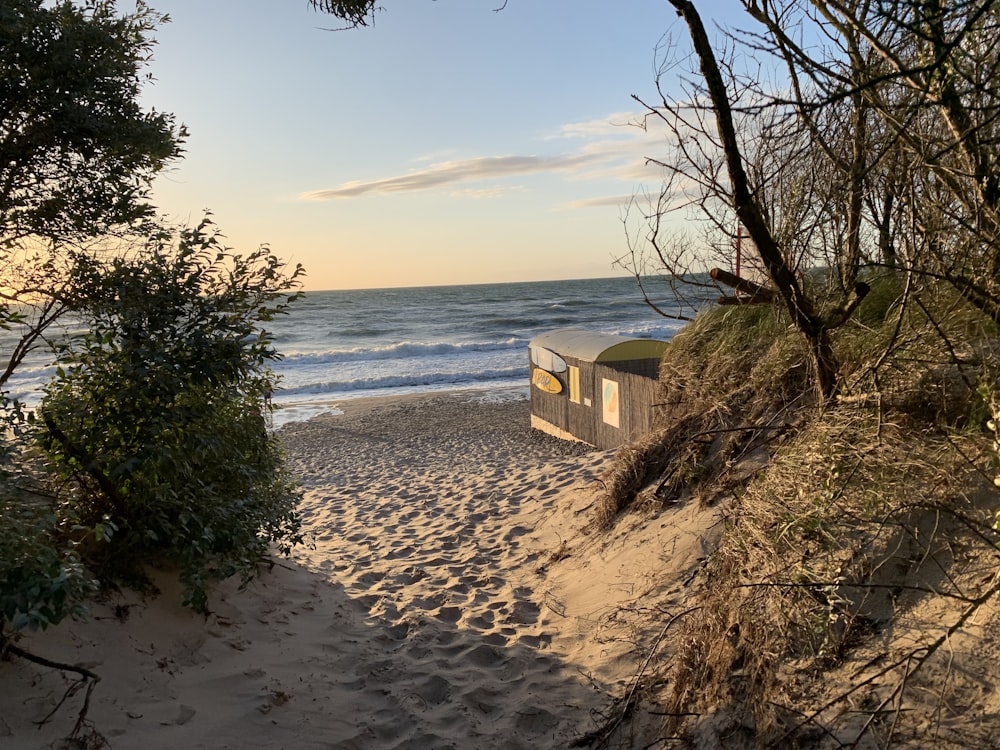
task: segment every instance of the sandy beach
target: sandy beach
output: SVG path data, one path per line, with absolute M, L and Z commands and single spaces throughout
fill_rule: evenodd
M 659 627 L 684 598 L 686 581 L 707 550 L 706 531 L 715 522 L 703 511 L 635 526 L 628 535 L 605 537 L 584 531 L 599 478 L 614 456 L 530 430 L 528 401 L 451 393 L 428 397 L 347 401 L 336 405 L 342 413 L 284 426 L 280 432 L 304 489 L 303 513 L 310 544 L 264 571 L 245 591 L 229 580 L 213 591 L 208 618 L 180 608 L 178 585 L 165 573 L 157 577 L 163 594 L 152 600 L 126 591 L 95 605 L 90 618 L 22 639 L 21 646 L 50 659 L 84 665 L 102 676 L 89 705 L 90 726 L 116 748 L 561 748 L 602 724 L 633 684 Z M 5 748 L 48 748 L 69 733 L 84 698 L 73 694 L 42 728 L 34 725 L 52 711 L 75 676 L 15 660 L 0 664 L 0 744 Z M 639 712 L 618 725 L 615 746 L 629 746 L 654 725 Z

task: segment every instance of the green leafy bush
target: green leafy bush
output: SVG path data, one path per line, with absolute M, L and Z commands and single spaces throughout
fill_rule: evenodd
M 95 591 L 95 582 L 72 547 L 62 548 L 58 541 L 57 519 L 43 499 L 19 491 L 4 481 L 0 489 L 0 516 L 4 521 L 0 528 L 0 625 L 7 624 L 14 630 L 38 630 L 56 624 L 66 617 L 83 613 L 82 602 Z
M 67 616 L 81 614 L 82 602 L 95 591 L 95 581 L 83 565 L 73 545 L 64 543 L 52 499 L 25 489 L 24 445 L 20 440 L 24 418 L 19 404 L 0 393 L 0 537 L 0 643 L 8 630 L 41 629 L 56 624 Z M 5 322 L 0 316 L 0 327 L 7 327 Z
M 140 574 L 141 564 L 156 558 L 180 564 L 188 604 L 204 610 L 206 581 L 235 574 L 251 578 L 258 560 L 273 545 L 285 553 L 299 540 L 298 491 L 284 467 L 280 446 L 268 432 L 269 396 L 277 382 L 267 363 L 278 356 L 263 325 L 295 300 L 300 267 L 291 272 L 265 248 L 243 257 L 224 249 L 208 221 L 181 232 L 178 237 L 158 236 L 134 254 L 99 264 L 91 257 L 78 259 L 75 290 L 88 331 L 64 344 L 57 375 L 47 388 L 35 419 L 36 439 L 62 488 L 60 513 L 81 529 L 114 528 L 104 541 L 91 534 L 79 551 L 104 580 Z

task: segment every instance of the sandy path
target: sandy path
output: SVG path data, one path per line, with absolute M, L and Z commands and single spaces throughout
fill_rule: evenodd
M 341 582 L 367 610 L 368 620 L 379 633 L 380 646 L 367 654 L 366 686 L 395 704 L 385 724 L 372 724 L 373 747 L 550 747 L 581 732 L 589 722 L 589 710 L 601 705 L 605 697 L 551 646 L 555 632 L 542 621 L 543 601 L 534 587 L 548 540 L 535 530 L 559 496 L 589 503 L 590 486 L 606 457 L 526 430 L 527 403 L 471 404 L 464 397 L 401 403 L 354 419 L 348 428 L 340 417 L 287 427 L 284 434 L 307 489 L 304 507 L 315 534 L 315 549 L 308 553 L 307 564 Z M 352 466 L 337 479 L 335 466 Z
M 95 728 L 116 748 L 366 748 L 559 748 L 590 729 L 632 677 L 650 633 L 670 607 L 683 603 L 685 579 L 704 553 L 705 514 L 639 525 L 628 534 L 604 538 L 582 535 L 596 480 L 612 455 L 551 438 L 528 428 L 528 404 L 523 401 L 484 402 L 459 393 L 391 402 L 344 402 L 344 414 L 288 425 L 280 431 L 305 491 L 302 509 L 313 545 L 261 577 L 246 591 L 227 581 L 213 595 L 208 619 L 178 608 L 178 588 L 164 576 L 162 596 L 148 603 L 132 592 L 95 607 L 93 619 L 24 640 L 24 646 L 48 657 L 88 665 L 102 675 L 89 714 Z M 17 661 L 0 664 L 0 748 L 44 748 L 68 732 L 81 699 L 78 695 L 41 731 L 30 724 L 50 711 L 71 677 Z

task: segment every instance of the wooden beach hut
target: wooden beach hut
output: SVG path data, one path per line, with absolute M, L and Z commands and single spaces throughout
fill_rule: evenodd
M 651 429 L 660 361 L 668 343 L 661 340 L 623 337 L 577 329 L 559 329 L 533 337 L 529 344 L 529 367 L 531 379 L 531 427 L 564 439 L 577 440 L 603 449 L 616 447 L 639 437 Z

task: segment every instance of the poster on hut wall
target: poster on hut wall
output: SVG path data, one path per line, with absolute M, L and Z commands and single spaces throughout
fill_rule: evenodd
M 602 378 L 602 398 L 603 420 L 605 423 L 617 428 L 620 427 L 619 384 L 615 381 Z
M 577 404 L 581 403 L 580 382 L 580 372 L 579 367 L 573 366 L 569 366 L 568 370 L 569 374 L 569 397 L 570 401 Z

